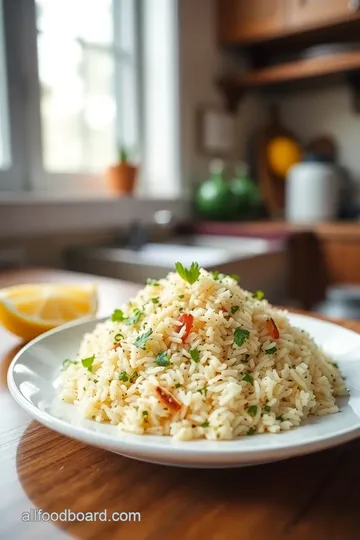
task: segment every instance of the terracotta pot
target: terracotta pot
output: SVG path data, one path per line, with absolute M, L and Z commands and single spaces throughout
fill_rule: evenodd
M 109 167 L 106 172 L 106 176 L 109 189 L 112 194 L 119 195 L 124 195 L 133 193 L 136 176 L 138 168 L 126 162 L 120 162 L 119 164 Z

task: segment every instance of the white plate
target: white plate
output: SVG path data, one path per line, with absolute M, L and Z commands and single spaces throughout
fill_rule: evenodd
M 312 417 L 300 427 L 280 434 L 260 434 L 231 441 L 210 441 L 204 440 L 177 442 L 168 437 L 135 435 L 122 432 L 117 427 L 81 419 L 76 405 L 65 404 L 56 398 L 56 381 L 61 368 L 63 359 L 75 356 L 84 333 L 92 330 L 97 321 L 78 323 L 50 331 L 27 345 L 16 355 L 8 370 L 8 385 L 11 393 L 18 403 L 39 422 L 60 433 L 86 443 L 103 448 L 128 457 L 155 463 L 189 467 L 202 467 L 209 468 L 246 466 L 283 459 L 324 449 L 340 444 L 360 436 L 360 335 L 336 325 L 305 316 L 290 314 L 290 323 L 310 332 L 318 344 L 337 361 L 346 378 L 351 397 L 339 399 L 340 413 L 323 417 Z

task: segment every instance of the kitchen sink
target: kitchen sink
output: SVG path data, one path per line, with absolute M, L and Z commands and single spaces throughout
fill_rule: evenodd
M 195 260 L 202 266 L 210 270 L 218 270 L 225 273 L 235 273 L 240 275 L 242 286 L 250 290 L 262 289 L 270 301 L 279 303 L 286 301 L 288 290 L 288 268 L 285 244 L 281 241 L 267 240 L 259 238 L 243 238 L 216 236 L 195 235 L 176 237 L 167 242 L 148 243 L 137 249 L 118 246 L 92 246 L 74 247 L 67 251 L 66 256 L 67 267 L 72 270 L 118 278 L 122 280 L 143 283 L 149 278 L 156 279 L 163 277 L 170 271 L 174 269 L 174 263 L 179 260 L 187 267 Z

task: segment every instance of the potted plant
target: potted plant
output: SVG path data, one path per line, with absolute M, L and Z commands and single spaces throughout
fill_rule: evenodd
M 107 181 L 110 192 L 115 195 L 128 195 L 133 193 L 138 167 L 129 161 L 129 151 L 123 146 L 119 146 L 119 162 L 112 166 L 108 167 L 106 174 Z

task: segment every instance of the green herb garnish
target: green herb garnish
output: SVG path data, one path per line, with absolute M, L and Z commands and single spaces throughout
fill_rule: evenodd
M 210 426 L 208 425 L 210 425 L 208 421 L 205 421 L 202 425 L 201 423 L 201 427 L 206 428 Z
M 271 412 L 271 407 L 267 405 L 266 404 L 263 408 L 265 412 Z
M 195 283 L 198 279 L 200 275 L 200 268 L 198 263 L 194 262 L 193 261 L 189 269 L 187 269 L 179 262 L 178 261 L 175 265 L 176 270 L 180 277 L 184 280 L 191 284 Z
M 212 271 L 211 273 L 214 280 L 219 281 L 217 280 L 221 280 L 227 277 L 229 277 L 234 280 L 237 281 L 239 281 L 240 277 L 236 274 L 232 274 L 228 275 L 223 273 L 221 273 L 218 271 Z
M 236 305 L 237 306 L 232 306 L 231 309 L 231 313 L 234 314 L 240 309 L 240 306 Z
M 249 374 L 248 373 L 244 375 L 242 379 L 243 380 L 253 385 L 254 381 L 253 377 Z
M 86 391 L 86 387 L 83 387 L 83 391 Z
M 65 369 L 71 364 L 75 364 L 79 362 L 75 361 L 74 361 L 70 359 L 65 359 L 62 364 L 64 369 Z
M 184 298 L 184 294 L 180 294 L 182 295 L 178 295 L 179 300 L 180 299 L 183 299 Z
M 139 376 L 137 372 L 135 370 L 130 377 L 130 382 L 133 383 L 135 379 Z
M 163 352 L 158 354 L 156 358 L 155 363 L 159 366 L 163 367 L 167 367 L 170 365 L 170 361 L 169 360 L 166 352 L 165 351 Z
M 87 368 L 91 373 L 92 371 L 92 365 L 95 360 L 95 354 L 90 357 L 82 359 L 81 362 L 83 366 L 83 367 Z
M 132 325 L 137 324 L 140 319 L 144 313 L 140 310 L 138 308 L 134 310 L 133 315 L 125 320 L 125 324 L 129 326 L 130 325 Z
M 284 419 L 282 415 L 280 415 L 276 417 L 276 420 L 284 421 Z
M 126 318 L 124 315 L 123 311 L 120 309 L 115 309 L 111 317 L 111 320 L 114 322 L 123 322 Z
M 158 281 L 153 279 L 149 279 L 151 278 L 147 279 L 146 284 L 150 286 L 158 286 L 160 285 Z
M 158 304 L 159 302 L 159 297 L 155 297 L 157 298 L 152 298 L 151 300 L 153 304 Z
M 97 379 L 93 379 L 93 381 L 96 385 L 98 382 L 98 380 Z
M 257 413 L 258 408 L 257 405 L 253 405 L 248 407 L 247 411 L 250 416 L 255 417 Z
M 247 330 L 239 327 L 235 329 L 234 334 L 234 341 L 237 346 L 240 346 L 249 338 L 250 332 Z
M 197 391 L 199 392 L 203 395 L 206 396 L 207 392 L 207 388 L 205 387 L 202 388 Z
M 143 412 L 142 410 L 142 414 L 144 418 L 148 417 L 148 411 L 144 410 Z
M 114 337 L 114 341 L 116 342 L 120 342 L 121 339 L 125 337 L 120 333 L 116 334 Z
M 123 382 L 127 382 L 129 381 L 129 377 L 126 371 L 122 371 L 119 375 L 118 379 Z
M 189 352 L 192 360 L 196 363 L 198 363 L 200 360 L 200 351 L 197 349 L 191 349 Z
M 277 348 L 275 345 L 274 347 L 267 349 L 264 350 L 265 354 L 270 355 L 275 354 L 277 352 Z
M 252 297 L 260 301 L 264 298 L 264 292 L 260 290 L 258 290 L 252 294 Z
M 248 430 L 247 435 L 249 435 L 250 436 L 255 434 L 256 432 L 256 428 L 254 427 L 252 427 Z
M 145 349 L 146 344 L 153 332 L 152 329 L 149 329 L 148 331 L 142 334 L 141 334 L 135 339 L 134 344 L 136 347 L 140 348 Z
M 175 386 L 176 390 L 177 389 L 182 385 L 180 383 L 176 383 Z

